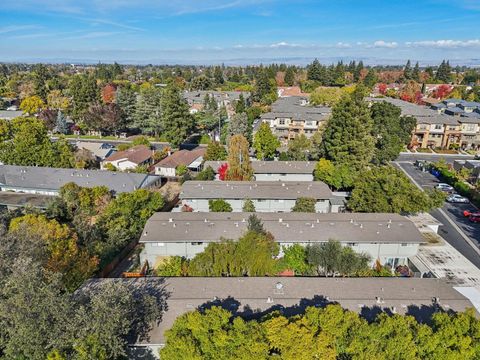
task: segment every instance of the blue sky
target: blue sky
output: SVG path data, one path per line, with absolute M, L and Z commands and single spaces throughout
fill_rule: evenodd
M 339 59 L 362 58 L 371 63 L 397 63 L 409 58 L 427 64 L 447 57 L 453 61 L 480 64 L 480 0 L 287 0 L 169 0 L 2 0 L 0 4 L 0 61 L 101 61 L 106 62 L 169 63 L 242 63 L 275 60 L 286 60 L 300 63 L 316 56 L 325 62 Z

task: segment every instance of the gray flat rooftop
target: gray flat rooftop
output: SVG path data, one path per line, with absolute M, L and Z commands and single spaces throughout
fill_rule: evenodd
M 321 200 L 332 198 L 332 193 L 328 186 L 324 183 L 319 181 L 302 181 L 304 182 L 288 181 L 284 182 L 280 181 L 263 181 L 259 182 L 251 181 L 187 181 L 182 186 L 182 191 L 180 195 L 180 199 L 243 199 L 247 198 L 254 199 L 281 199 L 285 200 L 292 199 L 296 199 L 300 197 L 309 197 Z
M 313 174 L 316 164 L 316 162 L 312 161 L 252 161 L 251 163 L 253 170 L 255 174 Z M 210 166 L 217 174 L 219 166 L 228 162 L 224 161 L 205 161 L 204 168 Z
M 426 320 L 437 309 L 460 311 L 473 307 L 471 302 L 447 283 L 437 279 L 399 278 L 326 278 L 274 277 L 210 278 L 198 277 L 196 278 L 152 278 L 130 279 L 93 279 L 84 284 L 80 291 L 95 291 L 107 282 L 122 282 L 128 284 L 138 291 L 151 293 L 166 302 L 166 307 L 160 322 L 154 326 L 149 334 L 149 338 L 142 341 L 137 341 L 137 344 L 161 345 L 165 343 L 164 332 L 171 327 L 178 316 L 190 311 L 215 305 L 223 307 L 235 314 L 247 318 L 257 318 L 266 312 L 276 309 L 287 315 L 295 315 L 303 312 L 307 306 L 323 307 L 330 303 L 338 303 L 344 308 L 357 312 L 368 319 L 372 319 L 379 312 L 384 311 L 388 313 L 411 314 L 419 320 Z
M 132 173 L 114 172 L 103 170 L 86 170 L 57 168 L 26 166 L 0 165 L 0 187 L 3 185 L 17 188 L 47 190 L 58 191 L 65 183 L 73 182 L 80 186 L 85 187 L 104 186 L 117 193 L 130 192 L 136 189 L 147 187 L 161 178 L 153 175 Z
M 9 192 L 0 192 L 0 205 L 7 206 L 18 207 L 29 206 L 39 208 L 45 208 L 49 202 L 52 198 L 51 196 L 43 195 Z
M 261 219 L 266 230 L 271 232 L 277 242 L 327 242 L 330 238 L 346 243 L 392 243 L 396 244 L 407 243 L 424 243 L 425 241 L 421 234 L 410 220 L 398 214 L 340 213 L 256 213 L 257 217 Z M 237 239 L 247 231 L 247 224 L 250 213 L 216 213 L 182 212 L 169 213 L 157 212 L 147 222 L 139 242 L 143 243 L 150 242 L 216 242 L 222 238 Z
M 401 114 L 407 116 L 414 116 L 417 120 L 417 124 L 437 124 L 454 125 L 458 125 L 458 120 L 450 116 L 441 114 L 425 106 L 422 106 L 404 101 L 403 100 L 386 97 L 376 98 L 372 98 L 370 97 L 365 99 L 370 102 L 380 102 L 384 101 L 392 104 L 399 107 L 401 110 Z

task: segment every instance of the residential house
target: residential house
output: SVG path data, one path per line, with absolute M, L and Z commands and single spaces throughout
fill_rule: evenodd
M 462 149 L 467 150 L 480 150 L 480 113 L 474 112 L 464 114 L 457 120 L 461 125 L 461 140 L 460 145 Z
M 206 151 L 206 147 L 198 147 L 192 150 L 181 150 L 177 151 L 163 159 L 159 162 L 154 165 L 155 170 L 155 174 L 165 177 L 176 177 L 176 168 L 181 165 L 186 166 L 189 170 L 194 171 L 198 171 L 201 167 L 203 161 L 203 157 Z
M 367 98 L 370 104 L 381 101 L 385 101 L 399 107 L 402 115 L 416 117 L 417 123 L 412 135 L 410 146 L 414 148 L 417 147 L 425 148 L 430 147 L 437 147 L 448 148 L 451 144 L 460 145 L 462 137 L 461 125 L 456 117 L 440 114 L 436 111 L 426 107 L 407 102 L 402 100 L 385 97 L 386 98 Z
M 28 166 L 0 165 L 0 191 L 54 196 L 59 194 L 60 188 L 67 183 L 73 182 L 82 187 L 86 187 L 105 186 L 114 193 L 130 192 L 142 188 L 152 188 L 160 185 L 161 178 L 157 176 L 145 174 L 128 173 L 94 170 L 70 169 Z
M 357 313 L 368 321 L 373 321 L 380 311 L 389 314 L 411 315 L 421 323 L 429 321 L 432 312 L 462 312 L 475 306 L 461 291 L 465 289 L 473 289 L 466 287 L 455 287 L 443 280 L 437 279 L 403 278 L 337 278 L 299 277 L 183 277 L 154 278 L 150 277 L 137 279 L 118 279 L 113 278 L 89 279 L 77 292 L 99 291 L 108 284 L 113 283 L 127 284 L 139 291 L 157 297 L 158 303 L 163 304 L 161 320 L 154 325 L 146 337 L 134 333 L 129 342 L 129 359 L 158 359 L 159 350 L 166 344 L 165 332 L 172 327 L 177 317 L 197 309 L 201 310 L 216 305 L 224 308 L 245 319 L 259 319 L 267 313 L 276 310 L 287 316 L 305 311 L 307 306 L 324 307 L 330 304 L 338 304 L 344 308 Z
M 154 151 L 148 147 L 144 145 L 138 145 L 123 151 L 119 151 L 111 155 L 104 160 L 101 164 L 101 168 L 105 169 L 108 164 L 113 165 L 117 169 L 122 171 L 135 169 L 140 166 L 149 166 L 153 164 L 153 157 Z
M 269 181 L 187 181 L 182 186 L 182 190 L 180 194 L 181 205 L 191 209 L 195 212 L 209 212 L 209 200 L 222 199 L 231 205 L 233 212 L 241 212 L 246 200 L 250 199 L 253 203 L 257 212 L 290 212 L 297 199 L 301 197 L 307 197 L 316 199 L 315 208 L 316 212 L 328 213 L 329 212 L 338 212 L 344 210 L 344 198 L 335 196 L 324 182 L 316 181 L 291 182 Z
M 313 181 L 314 179 L 313 173 L 317 162 L 309 161 L 252 161 L 251 164 L 254 174 L 254 181 Z M 218 180 L 218 170 L 222 165 L 228 163 L 224 161 L 205 161 L 204 168 L 209 166 L 214 170 L 217 175 Z
M 331 114 L 331 108 L 322 106 L 310 106 L 308 103 L 308 98 L 302 96 L 280 97 L 271 107 L 271 111 L 261 115 L 260 122 L 268 123 L 274 134 L 278 136 L 281 141 L 285 143 L 299 135 L 302 134 L 309 138 L 315 134 Z
M 94 156 L 96 160 L 100 162 L 104 160 L 111 155 L 116 152 L 116 151 L 113 145 L 106 143 L 96 142 L 82 141 L 78 141 L 74 144 L 78 150 L 86 150 L 90 152 Z
M 328 214 L 310 213 L 256 213 L 262 222 L 266 231 L 270 232 L 281 248 L 297 244 L 304 246 L 328 242 L 332 239 L 338 240 L 342 245 L 351 247 L 355 252 L 369 254 L 372 264 L 378 259 L 381 263 L 390 265 L 394 268 L 399 265 L 406 265 L 408 258 L 416 255 L 419 245 L 427 242 L 412 221 L 398 214 L 348 213 L 332 213 Z M 204 250 L 209 243 L 218 242 L 224 239 L 239 239 L 247 230 L 249 213 L 164 213 L 160 212 L 154 214 L 147 222 L 139 241 L 145 245 L 140 257 L 143 264 L 146 260 L 151 265 L 157 264 L 158 260 L 168 256 L 182 256 L 190 259 Z
M 183 96 L 189 104 L 190 108 L 190 113 L 195 113 L 199 111 L 203 110 L 206 96 L 207 97 L 214 100 L 217 106 L 220 107 L 224 106 L 226 109 L 229 117 L 235 113 L 235 108 L 236 102 L 240 99 L 240 95 L 243 95 L 244 100 L 249 103 L 251 94 L 249 92 L 235 91 L 220 91 L 202 90 L 197 91 L 184 91 Z

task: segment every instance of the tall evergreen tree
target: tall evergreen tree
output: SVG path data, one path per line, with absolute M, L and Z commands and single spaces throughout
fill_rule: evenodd
M 222 68 L 217 66 L 214 70 L 214 80 L 217 86 L 218 85 L 222 85 L 224 82 L 224 80 Z
M 150 87 L 142 90 L 135 106 L 135 112 L 133 115 L 134 121 L 133 126 L 139 129 L 144 133 L 149 134 L 154 134 L 156 137 L 162 130 L 162 97 L 161 92 L 158 88 Z
M 63 134 L 67 134 L 68 130 L 68 128 L 65 116 L 62 113 L 60 109 L 57 113 L 57 115 L 55 127 L 55 131 L 58 133 Z
M 75 75 L 72 79 L 69 85 L 69 89 L 73 104 L 72 115 L 74 119 L 79 120 L 92 103 L 99 101 L 99 90 L 96 83 L 96 79 L 92 76 L 84 75 Z
M 358 170 L 365 166 L 371 161 L 374 151 L 374 139 L 372 135 L 372 121 L 368 105 L 363 100 L 363 95 L 360 88 L 355 93 L 350 96 L 345 96 L 333 109 L 332 114 L 327 123 L 323 138 L 323 156 L 337 164 L 345 164 L 350 166 L 354 170 Z
M 184 141 L 193 132 L 195 125 L 193 117 L 189 112 L 189 107 L 186 101 L 182 96 L 180 89 L 174 84 L 174 83 L 170 83 L 165 90 L 162 99 L 162 123 L 164 134 L 167 140 L 175 147 Z
M 239 98 L 235 105 L 235 112 L 238 114 L 247 112 L 246 111 L 246 106 L 245 99 L 243 95 L 243 93 L 242 92 L 239 96 Z
M 443 60 L 439 67 L 438 67 L 436 75 L 436 80 L 439 82 L 445 83 L 449 83 L 451 80 L 451 67 L 448 61 Z
M 122 112 L 123 120 L 122 122 L 128 127 L 132 126 L 134 122 L 135 118 L 136 107 L 137 101 L 137 96 L 134 90 L 126 87 L 122 87 L 117 90 L 116 95 L 116 103 Z
M 359 61 L 359 62 L 355 69 L 353 74 L 354 76 L 354 81 L 357 82 L 360 80 L 362 71 L 364 68 L 364 66 L 363 61 Z
M 419 83 L 420 80 L 420 69 L 419 64 L 417 61 L 413 69 L 412 74 L 412 79 Z
M 411 80 L 412 78 L 412 73 L 411 62 L 412 61 L 408 60 L 404 68 L 404 78 L 407 80 Z
M 253 147 L 255 148 L 257 158 L 260 160 L 264 160 L 266 159 L 273 158 L 276 152 L 276 149 L 280 146 L 280 142 L 276 136 L 272 132 L 268 123 L 262 123 L 259 128 L 254 137 Z
M 321 81 L 322 79 L 322 66 L 317 58 L 307 67 L 307 78 L 308 80 Z
M 244 136 L 250 143 L 251 133 L 251 128 L 248 122 L 248 119 L 246 113 L 237 113 L 232 116 L 228 125 L 228 136 L 230 137 L 234 135 L 240 134 Z
M 294 67 L 290 66 L 286 69 L 284 80 L 285 84 L 289 86 L 293 86 L 295 81 L 295 76 Z

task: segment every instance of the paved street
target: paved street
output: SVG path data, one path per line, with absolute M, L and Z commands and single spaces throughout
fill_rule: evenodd
M 448 163 L 452 163 L 456 160 L 463 160 L 474 159 L 474 156 L 457 154 L 456 155 L 442 154 L 435 154 L 413 153 L 401 153 L 397 159 L 397 161 L 404 162 L 402 161 L 414 162 L 417 160 L 422 160 L 434 162 L 439 160 L 442 158 Z
M 455 226 L 458 226 L 461 230 L 476 246 L 480 248 L 480 224 L 471 223 L 468 219 L 463 216 L 463 210 L 477 210 L 472 204 L 454 204 L 446 203 L 444 207 L 440 210 L 435 210 L 430 213 L 443 224 L 439 230 L 439 234 L 450 244 L 454 247 L 480 269 L 480 256 L 462 236 Z M 423 189 L 431 188 L 440 181 L 429 172 L 423 172 L 417 169 L 412 163 L 406 162 L 398 162 L 395 164 L 405 170 Z M 453 226 L 449 220 L 455 224 Z

